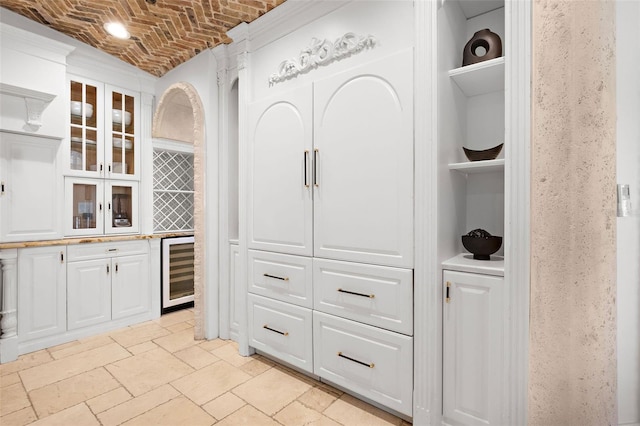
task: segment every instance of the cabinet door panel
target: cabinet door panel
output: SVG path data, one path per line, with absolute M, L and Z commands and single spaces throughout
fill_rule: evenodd
M 101 259 L 92 261 L 72 262 L 68 264 L 67 300 L 68 308 L 68 329 L 75 329 L 105 322 L 111 320 L 111 259 Z
M 112 260 L 113 273 L 112 282 L 112 318 L 117 319 L 149 311 L 151 298 L 149 271 L 149 255 L 136 255 L 116 258 Z
M 63 333 L 66 329 L 66 279 L 65 246 L 20 249 L 18 257 L 18 317 L 18 335 L 21 342 L 42 337 Z
M 413 364 L 413 338 L 356 322 L 314 311 L 313 316 L 314 351 L 314 373 L 324 379 L 355 392 L 409 416 L 412 415 L 413 388 L 412 384 Z
M 314 189 L 314 256 L 394 266 L 411 267 L 413 262 L 413 125 L 412 53 L 409 49 L 379 61 L 352 69 L 316 83 L 314 87 L 314 143 L 317 153 L 318 186 Z
M 62 183 L 62 171 L 58 163 L 58 152 L 61 142 L 37 137 L 0 132 L 0 180 L 3 186 L 0 193 L 0 242 L 27 241 L 61 238 L 62 234 L 62 224 L 61 215 L 63 194 Z
M 312 195 L 310 187 L 312 126 L 311 121 L 311 91 L 309 87 L 304 87 L 278 97 L 253 104 L 250 108 L 250 149 L 249 216 L 248 231 L 250 248 L 260 249 L 292 254 L 312 255 Z
M 232 341 L 234 336 L 237 341 L 240 328 L 240 312 L 242 311 L 241 306 L 238 306 L 243 299 L 241 292 L 242 287 L 239 284 L 240 269 L 239 248 L 237 244 L 230 244 L 230 276 L 229 280 L 230 290 L 229 312 L 230 318 L 230 332 L 232 336 Z
M 500 424 L 500 400 L 502 396 L 500 389 L 502 361 L 502 340 L 503 336 L 502 305 L 502 288 L 504 284 L 504 278 L 475 274 L 445 271 L 443 275 L 445 284 L 449 283 L 450 302 L 444 304 L 443 355 L 443 393 L 444 421 L 449 424 L 490 425 Z

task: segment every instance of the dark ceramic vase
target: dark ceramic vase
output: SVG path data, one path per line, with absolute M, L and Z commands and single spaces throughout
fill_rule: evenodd
M 462 66 L 465 66 L 500 57 L 502 56 L 502 44 L 499 36 L 488 29 L 483 29 L 476 32 L 472 38 L 466 44 L 463 51 L 463 61 Z M 483 55 L 479 56 L 475 53 L 480 47 L 484 48 L 485 52 Z

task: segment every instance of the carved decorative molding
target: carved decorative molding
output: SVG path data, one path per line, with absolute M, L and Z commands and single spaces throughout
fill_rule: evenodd
M 247 52 L 243 52 L 238 54 L 237 59 L 237 69 L 239 70 L 243 70 L 247 67 L 248 63 L 248 54 Z
M 372 35 L 360 36 L 350 32 L 339 38 L 334 42 L 327 39 L 321 40 L 314 37 L 311 41 L 311 45 L 301 51 L 299 59 L 289 59 L 281 62 L 276 73 L 272 74 L 269 78 L 269 85 L 272 86 L 277 83 L 282 82 L 308 72 L 316 68 L 321 65 L 327 65 L 335 61 L 345 58 L 369 48 L 373 48 L 376 43 L 376 39 Z

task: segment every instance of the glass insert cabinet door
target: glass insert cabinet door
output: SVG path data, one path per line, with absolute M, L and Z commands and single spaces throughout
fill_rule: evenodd
M 138 197 L 138 182 L 86 178 L 66 177 L 65 182 L 65 236 L 86 236 L 108 234 L 130 234 L 139 232 Z
M 111 181 L 106 182 L 105 191 L 105 202 L 106 206 L 105 227 L 105 234 L 135 233 L 139 232 L 138 205 L 138 183 L 126 181 Z
M 134 94 L 107 86 L 107 144 L 107 171 L 112 178 L 130 178 L 138 175 L 138 152 L 137 123 L 138 99 Z
M 70 95 L 69 122 L 69 141 L 70 147 L 69 154 L 69 169 L 72 174 L 97 177 L 102 174 L 103 162 L 102 134 L 103 122 L 102 99 L 103 95 L 101 86 L 88 80 L 73 79 L 69 81 Z
M 65 181 L 65 197 L 67 205 L 65 219 L 65 235 L 72 236 L 97 235 L 103 233 L 104 209 L 103 201 L 104 187 L 103 181 L 93 179 L 67 178 Z

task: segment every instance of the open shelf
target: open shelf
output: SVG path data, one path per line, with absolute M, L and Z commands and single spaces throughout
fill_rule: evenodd
M 504 171 L 505 159 L 494 159 L 496 160 L 473 161 L 457 163 L 449 163 L 448 167 L 451 170 L 455 170 L 459 172 L 467 174 L 482 173 L 496 172 L 500 171 Z
M 449 71 L 450 78 L 452 78 L 467 97 L 475 96 L 501 90 L 504 90 L 504 82 L 505 58 L 501 57 L 454 69 Z
M 454 257 L 443 262 L 442 265 L 443 269 L 454 271 L 474 273 L 497 276 L 504 276 L 504 257 L 491 255 L 491 260 L 486 261 L 473 259 L 473 254 L 469 253 L 461 253 Z

